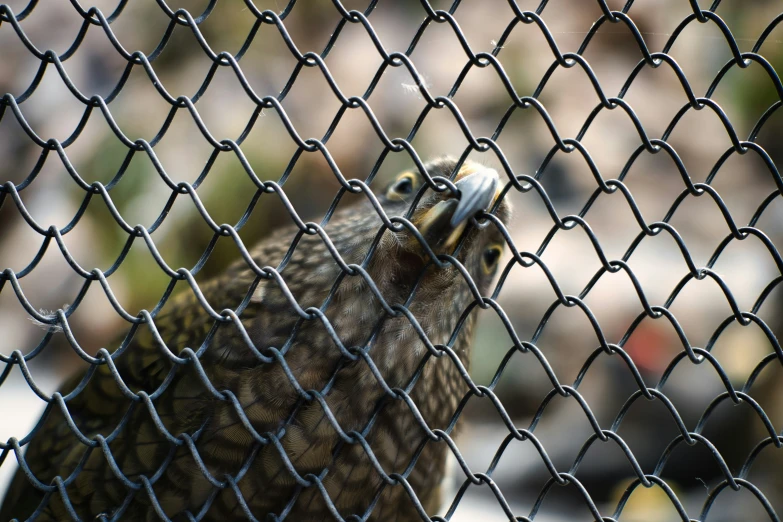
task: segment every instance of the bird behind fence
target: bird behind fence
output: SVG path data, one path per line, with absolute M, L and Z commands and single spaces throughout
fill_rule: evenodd
M 194 291 L 184 290 L 167 303 L 151 324 L 141 324 L 121 339 L 112 359 L 72 378 L 62 389 L 67 417 L 55 401 L 50 403 L 23 457 L 32 479 L 20 469 L 0 511 L 0 519 L 70 520 L 74 512 L 83 520 L 187 520 L 190 515 L 223 522 L 275 516 L 294 521 L 319 521 L 354 515 L 366 520 L 409 521 L 435 514 L 441 505 L 447 454 L 459 403 L 469 390 L 466 378 L 476 306 L 488 291 L 505 246 L 502 230 L 511 215 L 496 171 L 474 163 L 442 159 L 426 164 L 429 181 L 416 169 L 402 173 L 381 193 L 335 212 L 321 233 L 305 233 L 294 226 L 279 230 L 250 251 L 255 267 L 242 258 L 218 277 L 198 287 L 212 309 L 233 311 L 217 321 L 205 308 Z M 444 180 L 433 189 L 435 175 Z

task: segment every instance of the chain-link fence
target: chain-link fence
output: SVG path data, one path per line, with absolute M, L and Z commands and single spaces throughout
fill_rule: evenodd
M 783 217 L 781 158 L 783 40 L 778 2 L 455 1 L 179 2 L 31 2 L 0 3 L 0 350 L 0 491 L 8 491 L 1 516 L 47 520 L 326 520 L 709 520 L 778 520 L 783 511 L 781 302 Z M 435 193 L 456 193 L 478 164 L 497 170 L 502 187 L 453 252 L 433 247 L 414 208 Z M 406 258 L 389 281 L 373 260 L 394 230 L 412 237 L 429 266 Z M 506 248 L 495 277 L 484 282 L 471 262 L 472 234 L 496 234 Z M 397 213 L 386 198 L 407 168 L 422 184 Z M 427 270 L 451 270 L 453 286 L 428 299 Z M 224 414 L 238 430 L 222 439 L 211 430 Z M 394 323 L 397 341 L 383 349 L 383 332 Z M 177 431 L 183 417 L 198 417 L 197 428 Z M 356 344 L 345 332 L 354 324 L 367 339 Z M 448 155 L 457 160 L 436 168 L 428 160 Z M 446 466 L 440 497 L 431 493 Z M 239 347 L 211 357 L 226 341 Z M 307 453 L 320 444 L 325 461 Z M 402 378 L 389 378 L 404 358 Z M 388 291 L 407 288 L 396 302 Z M 248 382 L 249 371 L 270 371 Z M 285 331 L 270 341 L 264 330 Z

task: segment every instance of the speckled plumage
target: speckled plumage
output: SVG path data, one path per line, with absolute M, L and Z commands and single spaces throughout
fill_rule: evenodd
M 421 519 L 402 485 L 385 486 L 362 445 L 342 443 L 319 401 L 303 401 L 278 362 L 260 363 L 240 338 L 236 325 L 221 323 L 199 361 L 215 389 L 232 391 L 254 429 L 263 434 L 285 428 L 280 444 L 300 476 L 325 474 L 322 484 L 341 516 L 362 515 L 376 502 L 369 520 L 404 521 Z M 301 321 L 275 280 L 260 280 L 240 318 L 257 349 L 282 348 L 297 329 L 285 354 L 286 363 L 303 390 L 321 390 L 333 379 L 324 401 L 344 432 L 362 431 L 378 410 L 366 439 L 386 474 L 404 473 L 427 437 L 405 401 L 390 399 L 365 360 L 346 361 L 320 320 Z M 173 435 L 189 433 L 204 465 L 218 482 L 247 468 L 236 486 L 256 519 L 290 510 L 285 519 L 299 522 L 331 519 L 319 487 L 299 488 L 275 445 L 256 444 L 231 402 L 214 399 L 190 364 L 176 368 L 165 392 L 152 401 L 160 420 Z M 232 488 L 217 490 L 200 471 L 188 445 L 176 447 L 160 434 L 146 405 L 137 402 L 130 411 L 130 423 L 109 446 L 120 470 L 132 480 L 162 472 L 151 487 L 165 515 L 183 521 L 185 510 L 195 514 L 216 493 L 203 520 L 227 522 L 247 519 Z M 345 347 L 365 347 L 388 387 L 405 388 L 428 351 L 406 316 L 388 317 L 362 276 L 344 276 L 324 312 Z M 46 484 L 56 475 L 68 477 L 84 457 L 84 468 L 66 488 L 74 508 L 87 521 L 104 512 L 110 519 L 130 492 L 115 475 L 99 447 L 88 454 L 55 407 L 29 445 L 26 458 L 32 472 Z M 446 343 L 473 296 L 457 268 L 428 267 L 408 307 L 432 343 Z M 429 259 L 411 233 L 386 231 L 366 268 L 389 305 L 405 303 Z M 342 271 L 319 236 L 304 235 L 281 275 L 301 308 L 322 306 Z M 430 428 L 446 429 L 467 389 L 455 363 L 446 357 L 430 357 L 409 395 Z M 68 402 L 68 408 L 81 432 L 89 438 L 108 437 L 131 407 L 105 364 L 95 372 L 83 392 Z M 149 328 L 141 325 L 116 366 L 131 391 L 153 393 L 176 366 L 164 357 Z M 199 347 L 215 324 L 190 291 L 184 291 L 168 303 L 154 323 L 171 351 Z M 337 211 L 324 230 L 347 263 L 362 263 L 382 223 L 376 211 L 368 201 Z M 448 448 L 445 442 L 426 442 L 407 479 L 428 514 L 435 514 L 442 501 L 440 494 Z M 502 237 L 493 225 L 480 230 L 468 224 L 467 236 L 457 256 L 473 277 L 480 291 L 486 294 L 497 266 L 487 266 L 486 249 L 502 248 Z M 451 253 L 464 224 L 455 229 L 430 211 L 452 195 L 427 189 L 411 219 L 438 252 Z M 213 309 L 237 308 L 257 278 L 241 259 L 216 279 L 200 286 Z M 43 497 L 19 472 L 6 498 L 0 519 L 29 516 Z M 419 174 L 403 173 L 379 198 L 388 215 L 403 215 L 422 183 Z M 297 231 L 287 227 L 261 242 L 251 253 L 259 266 L 278 266 Z M 160 520 L 145 490 L 136 493 L 120 520 L 137 521 Z M 464 366 L 468 367 L 473 313 L 460 330 L 453 348 Z M 38 520 L 69 520 L 58 494 L 54 494 Z M 429 174 L 449 176 L 456 163 L 447 158 L 428 164 Z M 484 168 L 468 161 L 457 175 L 457 181 Z M 503 201 L 495 214 L 506 223 L 510 209 Z M 409 198 L 400 180 L 407 177 L 414 186 Z M 70 390 L 84 377 L 79 374 L 63 389 Z

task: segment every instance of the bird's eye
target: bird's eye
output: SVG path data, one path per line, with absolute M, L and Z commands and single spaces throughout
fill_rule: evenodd
M 396 196 L 396 199 L 409 195 L 414 192 L 415 185 L 413 175 L 409 173 L 406 173 L 401 176 L 398 179 L 391 187 L 388 192 L 388 196 L 391 197 Z
M 413 183 L 411 178 L 406 176 L 402 178 L 395 184 L 394 189 L 398 194 L 409 195 L 413 190 Z
M 502 254 L 502 246 L 498 245 L 493 245 L 484 250 L 482 257 L 482 266 L 485 272 L 489 273 L 493 272 L 496 268 Z

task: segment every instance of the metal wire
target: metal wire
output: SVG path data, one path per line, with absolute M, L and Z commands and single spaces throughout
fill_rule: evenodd
M 504 359 L 491 385 L 479 386 L 465 373 L 469 391 L 454 414 L 454 423 L 473 397 L 489 398 L 509 431 L 487 470 L 472 470 L 447 432 L 429 429 L 419 415 L 417 419 L 432 440 L 446 440 L 465 477 L 446 514 L 429 520 L 450 520 L 470 486 L 488 486 L 509 520 L 532 521 L 555 485 L 575 485 L 595 521 L 619 520 L 636 488 L 662 487 L 681 520 L 707 520 L 716 501 L 726 491 L 748 489 L 772 521 L 780 518 L 763 492 L 748 479 L 757 455 L 770 444 L 780 449 L 783 440 L 749 390 L 765 367 L 783 361 L 783 351 L 772 330 L 756 313 L 783 278 L 783 259 L 770 238 L 755 225 L 781 194 L 783 180 L 772 158 L 755 140 L 764 125 L 783 103 L 783 85 L 773 66 L 758 51 L 783 18 L 783 14 L 770 21 L 749 52 L 742 53 L 727 24 L 716 13 L 720 0 L 705 9 L 690 0 L 692 12 L 678 24 L 661 52 L 651 52 L 632 17 L 634 1 L 629 0 L 620 12 L 611 9 L 605 0 L 595 0 L 601 12 L 576 53 L 562 53 L 542 18 L 549 0 L 542 0 L 536 11 L 525 11 L 509 0 L 512 16 L 492 52 L 474 52 L 454 17 L 461 0 L 455 0 L 447 11 L 434 9 L 427 0 L 420 1 L 426 13 L 405 52 L 387 52 L 369 20 L 378 3 L 372 0 L 364 11 L 348 10 L 337 0 L 332 0 L 341 17 L 322 53 L 300 52 L 284 23 L 294 8 L 308 9 L 293 0 L 280 12 L 261 11 L 249 0 L 243 4 L 255 23 L 237 54 L 213 51 L 198 27 L 210 17 L 218 1 L 212 0 L 200 14 L 172 9 L 162 0 L 156 2 L 170 21 L 156 48 L 149 55 L 125 49 L 111 28 L 130 2 L 122 0 L 108 16 L 95 7 L 86 9 L 76 0 L 70 2 L 83 20 L 78 36 L 63 54 L 37 48 L 20 25 L 40 5 L 32 0 L 19 14 L 0 3 L 0 25 L 9 24 L 26 50 L 41 62 L 37 74 L 21 95 L 5 94 L 0 101 L 0 118 L 14 118 L 41 152 L 41 159 L 20 183 L 6 182 L 0 187 L 0 206 L 13 205 L 30 228 L 44 238 L 37 256 L 21 270 L 4 269 L 0 275 L 0 291 L 13 292 L 28 314 L 41 323 L 61 328 L 75 353 L 93 366 L 108 364 L 120 386 L 123 380 L 112 364 L 128 343 L 112 353 L 103 348 L 93 357 L 78 342 L 67 322 L 94 282 L 99 284 L 117 314 L 134 327 L 152 323 L 178 281 L 186 281 L 216 324 L 232 322 L 243 332 L 239 318 L 246 301 L 235 310 L 214 310 L 201 293 L 195 279 L 212 252 L 219 237 L 230 237 L 257 276 L 284 284 L 286 259 L 275 269 L 258 267 L 237 234 L 252 212 L 255 200 L 234 227 L 213 221 L 196 193 L 220 153 L 235 156 L 263 197 L 277 197 L 300 230 L 289 253 L 304 234 L 318 235 L 330 246 L 324 227 L 345 192 L 373 195 L 369 187 L 389 152 L 404 152 L 423 173 L 423 162 L 411 143 L 431 111 L 449 112 L 468 141 L 462 160 L 472 152 L 493 152 L 504 168 L 507 184 L 503 198 L 513 191 L 536 193 L 551 216 L 552 228 L 535 252 L 519 251 L 510 234 L 494 216 L 485 216 L 502 230 L 513 256 L 490 297 L 476 294 L 473 306 L 494 310 L 514 342 L 510 353 L 533 353 L 553 386 L 527 428 L 517 426 L 493 390 L 509 358 Z M 152 226 L 131 225 L 116 207 L 110 194 L 126 173 L 128 158 L 108 184 L 86 181 L 68 158 L 68 149 L 78 140 L 89 118 L 103 118 L 129 154 L 146 154 L 172 195 Z M 572 384 L 564 384 L 536 345 L 552 315 L 562 307 L 579 309 L 592 325 L 597 346 Z M 764 113 L 744 141 L 724 111 L 711 97 L 730 70 L 747 68 L 753 61 L 764 68 L 780 97 Z M 172 282 L 154 309 L 134 316 L 122 308 L 107 279 L 118 270 L 135 240 L 142 240 Z M 37 222 L 26 208 L 21 196 L 34 182 L 50 152 L 58 155 L 75 184 L 84 192 L 83 203 L 68 225 L 60 228 Z M 742 310 L 725 280 L 713 268 L 728 245 L 753 236 L 761 240 L 781 275 L 770 281 L 750 310 Z M 83 268 L 65 246 L 64 238 L 78 226 L 92 196 L 101 198 L 128 239 L 116 261 L 106 270 Z M 731 144 L 713 167 L 704 183 L 693 182 L 681 158 L 667 140 L 686 114 L 702 110 L 711 111 L 721 120 Z M 776 188 L 759 206 L 747 225 L 738 224 L 711 182 L 730 157 L 751 153 L 762 159 Z M 169 267 L 156 247 L 154 236 L 178 197 L 190 198 L 215 238 L 191 269 Z M 659 139 L 651 136 L 624 97 L 643 70 L 668 67 L 678 78 L 687 99 Z M 529 341 L 522 340 L 497 299 L 510 271 L 514 266 L 541 268 L 556 296 Z M 662 221 L 647 223 L 624 179 L 642 152 L 668 156 L 681 173 L 682 189 Z M 527 516 L 516 514 L 492 476 L 511 440 L 532 442 L 550 476 Z M 341 187 L 334 203 L 319 225 L 302 220 L 285 194 L 285 182 L 303 152 L 321 153 Z M 244 130 L 236 140 L 216 140 L 199 114 L 196 106 L 220 68 L 232 70 L 255 109 Z M 651 305 L 629 261 L 644 238 L 664 234 L 676 242 L 688 270 L 662 307 Z M 577 67 L 588 78 L 599 100 L 574 139 L 562 137 L 539 96 L 556 70 Z M 389 68 L 407 68 L 426 104 L 406 139 L 389 138 L 367 102 Z M 768 433 L 733 474 L 723 456 L 702 433 L 720 404 L 748 402 Z M 697 95 L 679 64 L 668 53 L 685 29 L 694 24 L 712 25 L 720 31 L 732 54 L 701 97 Z M 614 443 L 623 452 L 635 476 L 610 516 L 603 512 L 576 476 L 584 455 L 596 441 Z M 142 68 L 158 95 L 171 107 L 165 123 L 151 140 L 132 139 L 122 132 L 110 109 L 134 69 Z M 662 402 L 678 430 L 651 473 L 645 473 L 627 442 L 617 433 L 627 412 L 641 399 Z M 46 70 L 58 74 L 74 98 L 84 105 L 83 117 L 69 137 L 59 140 L 38 135 L 21 110 L 39 87 Z M 106 97 L 85 95 L 69 77 L 62 64 L 73 57 L 90 30 L 102 30 L 118 55 L 128 62 L 120 80 Z M 305 68 L 318 69 L 341 106 L 321 139 L 302 138 L 281 104 Z M 682 445 L 701 445 L 709 450 L 724 479 L 711 488 L 698 516 L 694 519 L 674 490 L 661 477 L 670 456 Z M 718 284 L 731 311 L 703 348 L 691 345 L 682 327 L 670 309 L 689 281 L 710 278 Z M 575 401 L 594 430 L 569 468 L 557 467 L 536 435 L 536 426 L 555 396 Z M 186 112 L 215 151 L 194 183 L 176 182 L 159 161 L 155 149 L 179 111 Z M 174 96 L 164 88 L 153 67 L 178 25 L 189 29 L 212 66 L 194 96 Z M 362 27 L 383 62 L 363 96 L 345 96 L 324 61 L 349 25 Z M 471 69 L 492 69 L 504 87 L 511 105 L 490 137 L 475 136 L 453 99 Z M 384 148 L 366 180 L 345 178 L 329 151 L 328 141 L 349 108 L 362 111 Z M 625 26 L 634 37 L 642 56 L 615 97 L 606 93 L 584 55 L 597 32 L 606 24 Z M 620 111 L 632 123 L 641 142 L 616 179 L 605 179 L 581 141 L 597 117 L 605 111 Z M 48 249 L 56 246 L 73 271 L 84 279 L 81 291 L 71 306 L 50 315 L 38 311 L 22 292 L 19 280 L 35 277 L 35 269 Z M 452 30 L 466 55 L 465 65 L 447 96 L 433 96 L 411 58 L 427 30 L 437 24 Z M 240 148 L 263 110 L 276 111 L 297 148 L 279 182 L 261 181 Z M 505 43 L 519 24 L 537 27 L 556 57 L 531 96 L 518 95 L 500 60 Z M 580 227 L 591 243 L 602 266 L 578 295 L 567 295 L 541 258 L 558 233 Z M 297 65 L 277 97 L 257 95 L 245 75 L 249 65 L 242 60 L 262 25 L 275 26 Z M 621 361 L 637 385 L 610 426 L 602 426 L 578 388 L 600 353 Z M 697 265 L 680 233 L 669 222 L 683 201 L 693 197 L 708 197 L 720 211 L 730 231 L 704 267 Z M 555 142 L 533 176 L 516 174 L 497 142 L 512 114 L 528 110 L 540 115 Z M 586 298 L 605 274 L 623 273 L 632 284 L 643 309 L 619 343 L 610 343 Z M 557 152 L 582 156 L 594 175 L 595 187 L 592 197 L 576 215 L 559 216 L 541 181 L 547 166 Z M 744 386 L 737 389 L 711 351 L 721 334 L 733 323 L 759 325 L 775 352 L 758 362 Z M 683 345 L 656 385 L 646 382 L 624 345 L 645 317 L 668 321 Z M 680 365 L 709 365 L 726 389 L 703 412 L 695 426 L 688 426 L 667 394 L 666 381 Z M 620 259 L 609 259 L 589 224 L 589 213 L 599 195 L 621 193 L 641 230 Z M 1 354 L 0 386 L 17 365 L 38 397 L 70 418 L 66 404 L 82 390 L 83 385 L 65 396 L 45 393 L 34 381 L 27 364 L 42 354 L 52 336 L 52 330 L 31 350 Z M 26 468 L 22 452 L 39 427 L 22 438 L 0 442 L 0 464 L 13 452 L 32 483 L 43 492 L 66 494 L 65 486 L 77 477 L 84 460 L 71 476 L 43 484 Z M 275 434 L 260 434 L 244 423 L 257 442 L 277 447 L 294 479 L 305 488 L 318 488 L 336 516 L 337 512 L 319 476 L 298 476 Z M 228 391 L 215 389 L 198 363 L 202 349 L 164 353 L 174 364 L 196 366 L 205 386 L 220 400 L 231 401 L 242 416 L 238 400 Z M 321 321 L 348 359 L 362 358 L 373 368 L 371 353 L 344 348 L 321 308 L 302 309 L 290 293 L 286 297 L 304 321 Z M 345 433 L 331 415 L 331 423 L 347 444 L 362 444 L 386 483 L 405 484 L 425 521 L 429 518 L 402 475 L 387 475 L 369 450 L 362 433 Z M 332 246 L 330 252 L 347 277 L 363 277 L 382 303 L 381 293 L 361 266 L 347 264 Z M 129 420 L 128 415 L 111 435 L 91 440 L 76 432 L 85 446 L 99 448 L 111 462 L 110 442 Z M 282 364 L 294 386 L 298 385 L 286 365 L 284 351 L 273 349 L 261 353 L 245 338 L 260 360 Z M 155 413 L 153 400 L 165 391 L 165 383 L 158 389 L 124 395 Z M 237 484 L 253 456 L 237 475 L 220 481 L 200 466 L 215 488 L 231 488 L 241 497 Z M 144 490 L 155 502 L 154 476 L 135 481 L 122 477 L 129 491 Z M 188 435 L 174 436 L 158 421 L 158 429 L 174 445 L 187 445 L 197 458 L 197 450 Z M 327 388 L 317 391 L 297 389 L 304 401 L 319 401 L 328 415 Z M 433 345 L 419 328 L 419 334 L 432 356 L 458 359 L 447 346 Z M 407 220 L 385 216 L 377 202 L 375 206 L 388 228 L 411 227 Z M 407 401 L 418 374 L 406 390 L 385 388 L 390 398 Z M 412 317 L 406 308 L 383 303 L 387 315 Z M 273 519 L 287 519 L 285 511 Z

